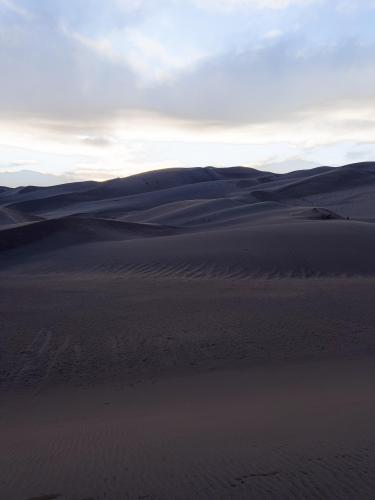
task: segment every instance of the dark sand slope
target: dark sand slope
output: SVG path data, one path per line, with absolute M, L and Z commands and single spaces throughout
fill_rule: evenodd
M 279 175 L 244 168 L 167 170 L 101 183 L 79 183 L 49 188 L 0 189 L 0 487 L 0 500 L 235 499 L 375 499 L 375 332 L 375 163 L 332 168 L 328 167 Z
M 34 222 L 43 220 L 41 218 L 34 215 L 25 214 L 17 210 L 5 207 L 0 207 L 0 228 L 8 227 L 23 224 Z
M 69 217 L 39 221 L 34 223 L 5 229 L 1 232 L 0 251 L 4 251 L 23 248 L 30 255 L 33 249 L 42 254 L 51 248 L 63 250 L 67 247 L 94 241 L 110 241 L 125 240 L 135 238 L 146 238 L 152 236 L 168 235 L 179 232 L 177 228 L 153 224 L 146 224 L 95 218 Z
M 60 494 L 62 499 L 102 499 L 278 498 L 372 498 L 375 486 L 374 455 L 374 338 L 373 333 L 375 288 L 373 279 L 275 280 L 244 282 L 222 280 L 194 281 L 91 278 L 42 276 L 20 281 L 13 276 L 1 283 L 2 342 L 3 340 L 0 471 L 1 498 L 20 500 Z
M 167 276 L 186 278 L 225 278 L 278 277 L 360 276 L 375 275 L 375 225 L 364 222 L 336 220 L 319 220 L 303 219 L 298 209 L 296 218 L 261 224 L 236 223 L 219 228 L 195 231 L 167 226 L 121 222 L 110 220 L 71 218 L 47 221 L 4 231 L 0 247 L 4 249 L 1 268 L 18 272 L 47 273 L 93 273 L 97 272 L 147 276 L 151 278 Z

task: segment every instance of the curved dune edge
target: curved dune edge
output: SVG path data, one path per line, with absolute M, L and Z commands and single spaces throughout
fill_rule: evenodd
M 147 278 L 216 279 L 293 278 L 314 278 L 334 276 L 375 276 L 375 225 L 368 223 L 334 219 L 301 221 L 296 217 L 295 222 L 259 225 L 243 225 L 203 231 L 193 231 L 158 225 L 113 221 L 102 219 L 71 218 L 47 221 L 3 231 L 6 236 L 0 243 L 5 249 L 0 269 L 5 272 L 9 271 L 29 273 L 96 273 L 116 275 L 123 277 L 140 276 Z
M 57 219 L 43 220 L 33 223 L 1 230 L 0 251 L 10 250 L 23 247 L 48 240 L 57 247 L 62 247 L 81 244 L 93 241 L 113 241 L 135 237 L 146 237 L 162 235 L 169 235 L 174 233 L 178 230 L 172 227 L 156 224 L 152 224 L 120 221 L 116 220 L 93 218 L 73 217 L 64 217 Z M 43 248 L 40 248 L 40 252 L 43 252 Z

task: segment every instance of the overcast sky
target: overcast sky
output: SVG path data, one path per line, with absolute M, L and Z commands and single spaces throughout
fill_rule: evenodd
M 322 164 L 336 165 L 375 158 L 375 0 L 0 0 L 0 172 L 31 170 L 63 176 L 67 179 L 102 179 L 170 166 L 243 165 L 282 171 Z

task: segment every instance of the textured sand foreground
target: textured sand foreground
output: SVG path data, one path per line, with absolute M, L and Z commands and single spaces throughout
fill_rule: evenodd
M 100 388 L 84 391 L 56 392 L 14 402 L 4 415 L 1 453 L 2 497 L 11 499 L 48 498 L 78 499 L 99 498 L 119 499 L 150 498 L 154 499 L 225 498 L 372 498 L 375 485 L 374 460 L 375 433 L 374 429 L 373 364 L 363 360 L 331 364 L 321 363 L 205 375 L 180 378 L 151 384 L 145 383 L 116 392 L 108 388 Z
M 132 279 L 99 275 L 93 276 L 1 276 L 1 331 L 3 342 L 0 477 L 0 498 L 27 500 L 34 498 L 88 499 L 291 498 L 372 498 L 375 490 L 374 421 L 375 416 L 374 311 L 375 279 L 218 280 Z

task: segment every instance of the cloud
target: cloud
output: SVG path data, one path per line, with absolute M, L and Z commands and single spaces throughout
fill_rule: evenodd
M 85 136 L 81 138 L 81 139 L 83 143 L 89 146 L 100 147 L 108 147 L 113 145 L 116 144 L 116 140 L 110 137 L 104 136 Z
M 145 97 L 148 106 L 162 113 L 189 120 L 221 124 L 259 124 L 284 120 L 288 122 L 307 114 L 313 110 L 319 110 L 323 117 L 341 107 L 347 108 L 354 104 L 359 106 L 364 104 L 372 109 L 375 96 L 375 67 L 373 63 L 374 45 L 362 45 L 354 41 L 346 41 L 333 45 L 321 45 L 316 47 L 301 38 L 284 38 L 270 44 L 236 53 L 228 53 L 206 60 L 192 71 L 184 74 L 179 80 L 165 90 L 158 88 Z
M 14 187 L 18 187 L 27 185 L 44 186 L 49 186 L 68 182 L 72 182 L 72 179 L 64 175 L 60 176 L 51 174 L 48 174 L 32 170 L 19 170 L 21 171 L 4 172 L 0 172 L 0 186 Z
M 133 106 L 136 99 L 136 91 L 135 78 L 130 68 L 109 59 L 98 52 L 67 35 L 60 25 L 50 24 L 39 21 L 29 23 L 25 21 L 18 24 L 17 29 L 4 23 L 0 23 L 0 73 L 2 77 L 0 83 L 0 107 L 3 117 L 8 119 L 47 118 L 54 120 L 75 120 L 81 117 L 88 119 L 100 116 L 104 118 L 116 109 Z
M 138 30 L 133 29 L 127 31 L 129 46 L 124 59 L 128 64 L 131 69 L 139 78 L 141 84 L 146 85 L 154 84 L 159 82 L 162 83 L 169 80 L 173 80 L 178 74 L 191 67 L 207 55 L 202 51 L 191 49 L 182 54 L 175 50 L 166 43 L 162 43 L 157 39 L 147 35 Z
M 257 168 L 278 173 L 282 173 L 294 171 L 299 170 L 310 169 L 319 166 L 319 163 L 315 161 L 310 161 L 298 156 L 294 156 L 281 161 L 261 162 L 257 164 Z
M 62 156 L 77 156 L 72 165 L 81 165 L 82 175 L 104 177 L 161 164 L 184 164 L 185 158 L 197 158 L 188 155 L 186 143 L 193 149 L 198 144 L 200 157 L 215 156 L 215 144 L 263 144 L 263 156 L 267 160 L 269 144 L 288 143 L 300 148 L 341 141 L 370 141 L 375 132 L 375 38 L 357 29 L 357 37 L 347 38 L 347 29 L 334 22 L 344 19 L 350 24 L 350 16 L 336 11 L 343 1 L 273 0 L 165 0 L 158 2 L 147 0 L 57 0 L 53 2 L 46 0 L 0 0 L 0 7 L 8 15 L 0 17 L 0 130 L 3 144 Z M 154 145 L 169 140 L 174 153 L 169 156 Z M 236 31 L 225 31 L 229 22 L 235 23 Z M 315 5 L 307 12 L 300 9 L 311 4 Z M 244 155 L 245 164 L 253 159 Z M 141 150 L 133 145 L 143 142 Z
M 306 6 L 313 3 L 317 3 L 321 0 L 194 0 L 199 6 L 209 8 L 223 8 L 231 10 L 235 9 L 248 7 L 260 9 L 284 9 L 291 6 Z
M 362 102 L 372 107 L 375 96 L 375 70 L 374 59 L 375 45 L 352 39 L 317 44 L 304 37 L 283 35 L 279 30 L 270 31 L 271 35 L 254 45 L 220 54 L 206 55 L 192 53 L 179 58 L 177 52 L 165 47 L 158 39 L 135 29 L 126 29 L 126 49 L 121 58 L 107 36 L 92 36 L 72 30 L 60 20 L 19 21 L 15 32 L 14 27 L 1 22 L 0 49 L 0 108 L 4 120 L 30 120 L 74 132 L 77 124 L 90 127 L 95 123 L 97 129 L 104 128 L 131 113 L 151 113 L 201 125 L 227 126 L 299 120 L 316 108 L 325 116 L 342 106 L 346 108 Z M 250 1 L 220 0 L 235 5 L 256 3 L 275 8 L 287 5 L 291 0 L 259 2 Z M 142 2 L 132 2 L 131 7 L 136 8 Z M 116 2 L 126 8 L 127 2 Z M 148 85 L 140 85 L 146 79 Z
M 7 120 L 30 119 L 61 123 L 95 122 L 98 127 L 130 112 L 154 113 L 204 125 L 259 124 L 283 120 L 290 121 L 318 107 L 324 115 L 345 103 L 345 107 L 362 102 L 371 106 L 375 97 L 375 85 L 374 44 L 362 44 L 355 40 L 347 40 L 334 44 L 315 45 L 300 37 L 279 36 L 258 46 L 208 57 L 177 72 L 172 81 L 161 79 L 145 87 L 140 87 L 135 67 L 155 66 L 155 76 L 162 76 L 164 69 L 177 63 L 146 38 L 141 38 L 141 44 L 133 55 L 133 65 L 107 56 L 110 46 L 103 41 L 101 45 L 91 47 L 87 39 L 68 36 L 64 30 L 49 26 L 36 26 L 26 23 L 19 27 L 16 39 L 3 25 L 3 35 L 0 40 L 0 109 Z
M 348 163 L 353 162 L 357 162 L 361 161 L 372 160 L 375 156 L 375 143 L 357 143 L 347 152 L 345 157 Z
M 104 181 L 116 177 L 117 175 L 116 171 L 113 171 L 109 169 L 101 168 L 96 167 L 98 166 L 88 164 L 77 164 L 73 170 L 65 171 L 63 177 L 70 179 L 69 182 L 81 181 L 87 179 L 98 181 Z
M 30 12 L 24 8 L 19 6 L 17 3 L 12 0 L 0 0 L 0 8 L 3 7 L 21 16 L 28 17 L 30 16 Z
M 19 161 L 11 161 L 3 163 L 0 163 L 0 172 L 8 171 L 11 170 L 16 169 L 16 170 L 21 168 L 22 167 L 31 167 L 36 165 L 38 163 L 34 160 L 21 160 Z

